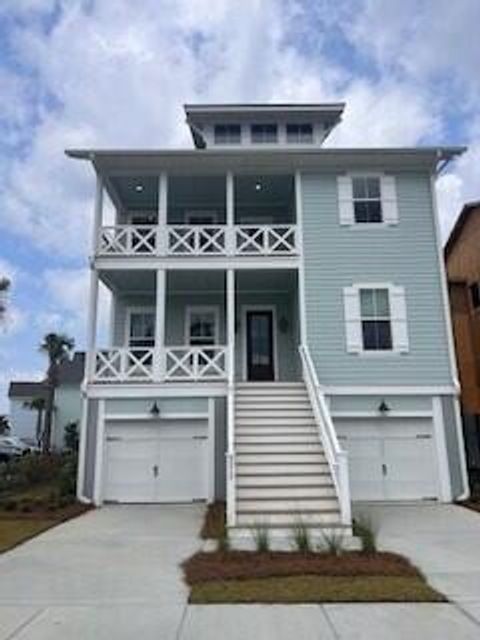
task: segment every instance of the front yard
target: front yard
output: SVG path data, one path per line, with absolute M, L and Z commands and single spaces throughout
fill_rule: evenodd
M 86 511 L 87 507 L 75 501 L 75 465 L 73 457 L 65 456 L 34 456 L 26 457 L 0 466 L 0 553 L 8 550 L 50 528 Z
M 445 597 L 430 587 L 421 572 L 405 558 L 397 554 L 376 551 L 375 535 L 367 523 L 357 523 L 355 531 L 362 541 L 362 551 L 349 551 L 342 549 L 341 540 L 316 550 L 309 539 L 308 529 L 300 527 L 292 535 L 292 551 L 269 551 L 268 531 L 251 531 L 258 547 L 256 551 L 230 551 L 227 533 L 224 524 L 224 505 L 218 504 L 209 506 L 201 533 L 202 538 L 217 539 L 218 550 L 211 552 L 200 551 L 183 563 L 184 579 L 190 589 L 189 601 L 194 604 L 257 603 L 402 602 L 445 602 Z

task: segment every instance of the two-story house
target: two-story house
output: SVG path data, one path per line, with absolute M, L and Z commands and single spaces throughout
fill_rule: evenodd
M 91 161 L 97 177 L 93 228 L 88 343 L 79 475 L 79 496 L 98 505 L 105 501 L 130 502 L 209 501 L 226 497 L 228 526 L 241 530 L 260 522 L 284 530 L 300 520 L 314 527 L 350 529 L 352 500 L 454 500 L 467 491 L 457 396 L 456 371 L 434 193 L 435 173 L 463 148 L 343 149 L 323 148 L 323 141 L 340 120 L 344 104 L 301 105 L 187 105 L 185 109 L 195 148 L 188 150 L 68 150 L 69 157 Z M 97 344 L 98 289 L 100 280 L 113 294 L 109 344 Z

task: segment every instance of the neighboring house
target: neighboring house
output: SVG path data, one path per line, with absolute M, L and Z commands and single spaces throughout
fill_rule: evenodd
M 58 450 L 64 447 L 64 429 L 68 424 L 73 422 L 80 423 L 82 406 L 81 399 L 81 384 L 84 375 L 85 359 L 85 354 L 81 352 L 76 352 L 71 360 L 67 360 L 60 365 L 59 372 L 59 385 L 55 391 L 54 408 L 54 416 L 52 434 L 52 446 Z M 12 434 L 20 437 L 30 444 L 37 444 L 36 437 L 38 412 L 28 406 L 34 398 L 42 398 L 46 400 L 47 392 L 44 382 L 22 382 L 12 381 L 9 386 L 10 418 L 12 426 Z M 42 429 L 43 427 L 44 413 L 42 419 Z
M 465 204 L 456 222 L 445 247 L 445 256 L 454 333 L 461 388 L 461 402 L 468 464 L 472 479 L 480 482 L 480 201 Z
M 97 175 L 84 408 L 80 447 L 79 495 L 89 501 L 158 502 L 227 499 L 227 524 L 244 532 L 256 522 L 269 523 L 282 530 L 300 520 L 315 527 L 351 527 L 350 500 L 454 500 L 468 492 L 457 398 L 456 371 L 434 193 L 436 170 L 461 152 L 463 148 L 325 149 L 321 144 L 341 118 L 344 104 L 310 105 L 186 105 L 186 114 L 196 148 L 179 150 L 68 150 L 69 157 L 91 161 Z M 113 293 L 109 344 L 97 344 L 99 281 Z M 105 195 L 116 210 L 113 224 L 104 222 Z
M 37 445 L 37 428 L 43 429 L 43 416 L 40 416 L 40 425 L 38 422 L 38 412 L 29 406 L 32 401 L 36 399 L 41 399 L 46 400 L 47 392 L 45 385 L 41 382 L 14 381 L 10 383 L 8 392 L 9 402 L 9 416 L 11 428 L 11 434 L 20 437 L 27 443 L 31 445 Z

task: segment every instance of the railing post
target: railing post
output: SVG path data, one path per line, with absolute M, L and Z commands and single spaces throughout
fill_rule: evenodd
M 338 463 L 338 484 L 340 488 L 341 495 L 339 497 L 341 512 L 342 524 L 349 526 L 351 525 L 351 504 L 350 500 L 348 458 L 348 452 L 342 450 L 337 453 Z
M 166 287 L 167 281 L 166 274 L 166 270 L 162 268 L 156 270 L 156 296 L 155 319 L 155 346 L 153 360 L 153 379 L 156 381 L 163 381 L 165 377 L 165 361 L 164 357 L 165 343 L 165 328 L 166 306 Z
M 228 367 L 227 404 L 227 457 L 226 461 L 227 469 L 227 522 L 228 526 L 234 526 L 236 522 L 235 467 L 234 430 L 234 415 L 235 411 L 234 404 L 235 400 L 234 393 L 235 369 L 235 273 L 233 269 L 228 269 L 227 272 L 226 292 L 227 304 L 227 333 Z
M 167 254 L 168 240 L 167 234 L 168 232 L 167 228 L 168 214 L 167 210 L 168 204 L 168 178 L 167 174 L 164 170 L 159 176 L 158 191 L 158 218 L 157 247 L 157 254 L 162 256 Z
M 234 255 L 235 251 L 235 244 L 236 240 L 235 235 L 235 213 L 234 206 L 235 208 L 234 195 L 234 177 L 232 172 L 228 170 L 226 178 L 226 225 L 227 223 L 225 243 L 227 255 Z

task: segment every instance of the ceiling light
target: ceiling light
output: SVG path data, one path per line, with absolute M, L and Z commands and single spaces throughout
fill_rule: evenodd
M 138 192 L 142 192 L 144 190 L 144 186 L 140 183 L 135 186 L 135 190 Z
M 262 188 L 262 184 L 259 182 L 258 181 L 255 185 L 255 189 L 256 191 L 260 191 Z

